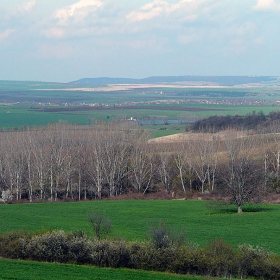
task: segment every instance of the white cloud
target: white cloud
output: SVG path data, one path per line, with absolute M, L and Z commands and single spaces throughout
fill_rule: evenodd
M 16 17 L 24 15 L 31 12 L 36 5 L 37 3 L 37 1 L 33 0 L 31 1 L 25 2 L 21 4 L 14 6 L 11 7 L 7 9 L 6 14 L 7 17 Z
M 5 39 L 9 37 L 14 31 L 13 29 L 8 29 L 2 32 L 0 32 L 0 41 Z
M 280 3 L 275 1 L 276 0 L 258 0 L 256 5 L 253 8 L 253 9 L 263 11 L 280 11 Z
M 26 2 L 18 6 L 19 11 L 20 10 L 24 10 L 22 11 L 28 12 L 33 9 L 33 8 L 36 4 L 36 1 L 34 0 L 32 1 Z
M 207 0 L 180 0 L 178 3 L 172 4 L 165 0 L 156 0 L 152 2 L 145 5 L 141 7 L 141 9 L 137 11 L 133 11 L 126 16 L 126 18 L 132 21 L 138 21 L 149 20 L 159 16 L 170 15 L 171 13 L 178 12 L 178 11 L 183 13 L 181 14 L 185 14 L 185 19 L 190 20 L 196 19 L 196 15 L 194 14 L 195 10 L 199 7 L 199 5 L 206 1 Z
M 77 21 L 82 20 L 86 17 L 91 13 L 97 10 L 102 7 L 105 4 L 99 0 L 80 0 L 80 1 L 74 4 L 61 9 L 56 10 L 54 14 L 54 17 L 59 20 L 60 25 L 61 24 L 66 24 L 69 19 L 73 18 Z
M 11 25 L 13 20 L 13 22 L 18 22 L 23 17 L 27 14 L 31 12 L 34 7 L 36 6 L 37 2 L 34 0 L 31 1 L 25 2 L 18 5 L 8 6 L 2 10 L 0 9 L 1 15 L 0 13 L 1 21 L 1 22 L 5 21 L 7 22 L 11 21 Z

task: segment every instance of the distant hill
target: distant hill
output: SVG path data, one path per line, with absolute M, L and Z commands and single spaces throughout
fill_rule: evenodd
M 90 78 L 85 78 L 78 80 L 70 82 L 69 84 L 83 85 L 96 85 L 119 84 L 152 84 L 173 83 L 194 82 L 198 82 L 213 83 L 226 86 L 231 86 L 243 84 L 262 83 L 267 83 L 277 81 L 279 77 L 273 76 L 154 76 L 146 78 L 141 79 L 123 78 L 112 78 L 108 77 Z

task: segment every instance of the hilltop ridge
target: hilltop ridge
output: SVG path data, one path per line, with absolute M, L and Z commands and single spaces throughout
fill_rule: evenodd
M 152 76 L 145 78 L 140 79 L 128 78 L 116 78 L 106 77 L 88 78 L 84 78 L 74 81 L 68 83 L 70 84 L 93 85 L 116 84 L 148 84 L 171 83 L 181 83 L 198 82 L 202 82 L 210 84 L 214 84 L 226 86 L 231 86 L 244 84 L 261 83 L 271 83 L 279 81 L 279 77 L 275 76 Z

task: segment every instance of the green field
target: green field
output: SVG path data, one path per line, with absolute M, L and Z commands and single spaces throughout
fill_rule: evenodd
M 91 235 L 91 229 L 87 220 L 88 214 L 92 211 L 104 211 L 108 215 L 112 222 L 112 231 L 111 238 L 118 238 L 128 240 L 133 240 L 144 241 L 148 239 L 149 228 L 151 224 L 158 224 L 158 222 L 165 222 L 167 226 L 180 230 L 184 230 L 187 238 L 191 241 L 203 246 L 208 242 L 216 238 L 221 238 L 236 247 L 240 244 L 260 245 L 270 251 L 280 254 L 279 234 L 280 230 L 280 205 L 244 206 L 245 213 L 241 215 L 235 213 L 236 209 L 232 206 L 228 211 L 218 211 L 208 207 L 209 202 L 203 201 L 193 201 L 189 200 L 185 201 L 157 201 L 137 200 L 119 201 L 98 201 L 70 203 L 18 204 L 14 204 L 0 205 L 0 227 L 2 232 L 17 230 L 23 230 L 34 231 L 46 228 L 61 229 L 66 231 L 77 230 L 82 230 Z
M 62 121 L 84 125 L 92 124 L 97 121 L 110 121 L 118 119 L 126 119 L 135 118 L 139 120 L 164 119 L 171 120 L 192 119 L 208 117 L 212 115 L 243 115 L 254 111 L 258 112 L 262 110 L 266 115 L 270 112 L 279 110 L 280 91 L 277 86 L 265 84 L 261 87 L 220 87 L 215 88 L 207 87 L 195 88 L 165 87 L 158 85 L 154 87 L 140 88 L 132 88 L 120 91 L 113 89 L 107 91 L 108 85 L 102 85 L 103 90 L 99 90 L 93 85 L 79 85 L 56 83 L 5 81 L 0 81 L 0 129 L 18 129 L 25 126 L 35 126 Z M 176 129 L 167 128 L 165 133 L 156 131 L 166 127 L 158 124 L 155 128 L 147 127 L 156 136 L 166 135 L 177 133 Z M 98 107 L 86 107 L 86 105 L 93 104 Z M 51 108 L 53 111 L 46 110 Z
M 163 273 L 131 270 L 127 269 L 116 269 L 100 268 L 85 266 L 72 265 L 56 264 L 20 261 L 8 260 L 0 259 L 0 264 L 1 270 L 0 279 L 27 280 L 54 280 L 52 279 L 67 280 L 96 280 L 100 279 L 105 280 L 129 280 L 133 279 L 138 280 L 174 280 L 178 279 L 193 280 L 197 280 L 208 279 L 203 277 L 186 276 Z
M 272 111 L 277 111 L 279 107 L 273 106 L 245 106 L 223 105 L 200 105 L 188 104 L 188 108 L 198 108 L 203 110 L 193 111 L 189 112 L 182 110 L 178 106 L 178 110 L 161 110 L 149 109 L 149 105 L 146 109 L 137 109 L 136 105 L 134 109 L 116 110 L 117 109 L 82 111 L 58 112 L 52 112 L 36 111 L 30 105 L 18 104 L 13 105 L 0 105 L 0 129 L 19 129 L 25 126 L 31 126 L 29 127 L 44 125 L 51 123 L 57 123 L 62 121 L 75 124 L 84 125 L 92 124 L 96 121 L 112 121 L 119 118 L 130 119 L 130 118 L 147 119 L 166 119 L 174 120 L 182 118 L 202 118 L 217 114 L 218 115 L 233 115 L 235 114 L 244 115 L 253 111 L 257 112 L 261 110 L 266 114 Z M 157 124 L 159 125 L 146 125 L 145 128 L 151 130 L 154 135 L 161 136 L 168 135 L 184 131 L 186 124 L 170 125 Z M 163 129 L 167 131 L 157 132 Z M 184 108 L 187 106 L 185 105 L 180 107 Z M 177 131 L 179 126 L 179 131 Z

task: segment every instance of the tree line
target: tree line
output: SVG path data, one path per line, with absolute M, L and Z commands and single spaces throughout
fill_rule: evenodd
M 134 127 L 130 125 L 113 123 L 101 124 L 88 128 L 61 123 L 22 131 L 0 132 L 0 184 L 3 201 L 27 199 L 31 202 L 41 200 L 56 201 L 62 199 L 84 200 L 89 199 L 101 199 L 105 197 L 113 197 L 129 193 L 145 194 L 149 193 L 164 192 L 174 197 L 178 196 L 185 197 L 193 193 L 215 193 L 229 199 L 236 204 L 240 212 L 242 212 L 242 204 L 253 199 L 259 199 L 266 191 L 273 191 L 278 192 L 280 184 L 280 136 L 276 133 L 268 133 L 256 135 L 249 135 L 245 130 L 241 133 L 235 130 L 228 130 L 224 135 L 209 133 L 189 134 L 193 137 L 172 143 L 155 143 L 150 141 L 147 132 L 138 127 Z
M 251 113 L 249 113 L 243 116 L 239 115 L 231 115 L 221 116 L 215 115 L 210 117 L 195 121 L 191 126 L 187 127 L 187 130 L 191 130 L 195 131 L 206 130 L 212 129 L 214 131 L 218 131 L 223 130 L 228 128 L 243 129 L 251 129 L 256 130 L 261 129 L 261 132 L 265 128 L 276 122 L 280 122 L 280 111 L 275 111 L 271 112 L 266 116 L 262 111 L 258 112 L 254 111 Z

